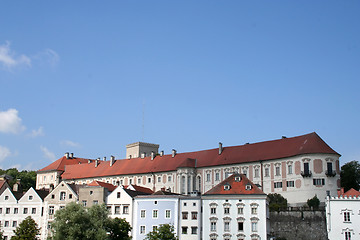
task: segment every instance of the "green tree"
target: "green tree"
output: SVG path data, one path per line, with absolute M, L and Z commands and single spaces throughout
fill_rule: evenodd
M 34 240 L 39 238 L 35 237 L 40 234 L 40 229 L 35 221 L 29 216 L 25 218 L 14 231 L 15 234 L 12 238 L 11 236 L 11 240 Z
M 360 188 L 360 165 L 358 161 L 352 161 L 345 164 L 341 167 L 341 175 L 340 173 L 341 181 L 341 186 L 344 187 L 344 190 L 347 191 L 354 187 L 355 190 L 359 190 Z
M 57 240 L 89 240 L 94 239 L 98 240 L 119 239 L 130 239 L 128 234 L 131 229 L 129 224 L 124 220 L 119 221 L 114 219 L 109 218 L 107 209 L 105 205 L 95 205 L 89 208 L 86 208 L 79 204 L 73 203 L 69 203 L 66 207 L 57 211 L 55 215 L 55 218 L 51 225 L 52 229 L 52 239 Z
M 176 240 L 178 239 L 175 234 L 174 231 L 174 226 L 167 224 L 162 224 L 156 229 L 155 229 L 147 234 L 145 239 L 148 240 Z
M 309 199 L 307 200 L 307 204 L 310 208 L 317 209 L 318 209 L 320 204 L 320 201 L 316 195 L 311 199 Z
M 278 211 L 282 209 L 286 209 L 287 207 L 287 199 L 282 196 L 281 194 L 275 193 L 273 194 L 268 194 L 269 202 L 269 207 L 270 211 Z

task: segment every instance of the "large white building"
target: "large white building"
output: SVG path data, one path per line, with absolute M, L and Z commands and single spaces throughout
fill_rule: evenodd
M 360 192 L 352 189 L 344 193 L 343 189 L 341 189 L 336 197 L 328 196 L 326 202 L 326 217 L 328 237 L 329 240 L 355 240 L 360 239 Z
M 218 148 L 194 152 L 178 153 L 173 149 L 171 154 L 158 153 L 159 145 L 140 142 L 128 145 L 126 159 L 116 160 L 112 155 L 109 161 L 97 159 L 95 160 L 79 158 L 69 153 L 48 166 L 38 171 L 37 178 L 37 189 L 48 188 L 52 185 L 56 186 L 62 179 L 68 183 L 87 184 L 96 180 L 118 185 L 136 184 L 157 191 L 163 188 L 179 194 L 188 194 L 194 191 L 203 193 L 209 190 L 233 173 L 244 173 L 253 183 L 258 184 L 265 193 L 279 193 L 285 197 L 291 205 L 303 205 L 309 199 L 316 195 L 324 205 L 326 195 L 335 195 L 340 185 L 339 154 L 330 147 L 315 133 L 300 136 L 256 143 L 249 143 L 237 146 L 225 147 L 220 143 Z

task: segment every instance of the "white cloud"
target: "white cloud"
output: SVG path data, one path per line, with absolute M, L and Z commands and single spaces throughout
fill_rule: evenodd
M 11 155 L 11 151 L 6 147 L 0 145 L 0 162 L 4 161 L 5 159 Z
M 23 65 L 27 66 L 31 66 L 31 60 L 28 56 L 24 55 L 18 55 L 10 49 L 10 43 L 9 41 L 5 41 L 7 42 L 3 45 L 0 45 L 0 64 L 4 65 L 2 66 L 9 70 L 17 66 L 21 66 Z
M 32 130 L 32 132 L 30 134 L 31 138 L 32 137 L 44 136 L 45 135 L 43 127 L 39 127 L 39 129 L 35 130 L 37 129 Z
M 22 120 L 18 115 L 18 111 L 15 109 L 9 109 L 9 110 L 1 112 L 0 113 L 0 132 L 17 134 L 25 130 L 25 126 L 22 125 Z
M 49 48 L 38 53 L 33 56 L 33 59 L 38 61 L 39 64 L 44 65 L 48 64 L 49 65 L 53 67 L 57 65 L 60 59 L 59 55 L 53 50 Z
M 80 147 L 80 144 L 69 140 L 63 140 L 65 141 L 61 141 L 61 145 L 73 147 Z
M 50 160 L 51 161 L 55 161 L 56 159 L 56 157 L 54 153 L 49 150 L 45 147 L 44 146 L 40 146 L 40 148 L 43 153 L 44 157 Z

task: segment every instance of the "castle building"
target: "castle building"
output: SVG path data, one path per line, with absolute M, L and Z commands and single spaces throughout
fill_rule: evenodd
M 188 195 L 192 192 L 204 193 L 234 173 L 242 173 L 253 182 L 259 186 L 261 190 L 267 194 L 272 193 L 278 193 L 287 198 L 289 204 L 294 206 L 305 204 L 307 200 L 316 195 L 324 205 L 326 196 L 335 194 L 340 185 L 339 154 L 324 142 L 314 131 L 313 133 L 289 138 L 284 137 L 280 139 L 236 146 L 224 147 L 220 142 L 218 148 L 193 152 L 178 153 L 174 148 L 170 154 L 158 153 L 159 145 L 139 142 L 127 145 L 126 159 L 117 160 L 112 155 L 109 161 L 97 159 L 88 159 L 78 158 L 69 153 L 48 166 L 38 171 L 37 176 L 37 189 L 46 188 L 57 185 L 61 181 L 78 184 L 88 184 L 94 180 L 119 185 L 135 184 L 156 191 L 164 188 L 175 193 Z

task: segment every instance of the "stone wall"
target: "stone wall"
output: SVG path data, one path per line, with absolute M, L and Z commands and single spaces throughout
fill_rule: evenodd
M 273 237 L 281 237 L 287 240 L 326 240 L 328 239 L 327 235 L 325 211 L 283 211 L 279 212 L 270 212 L 270 235 Z

